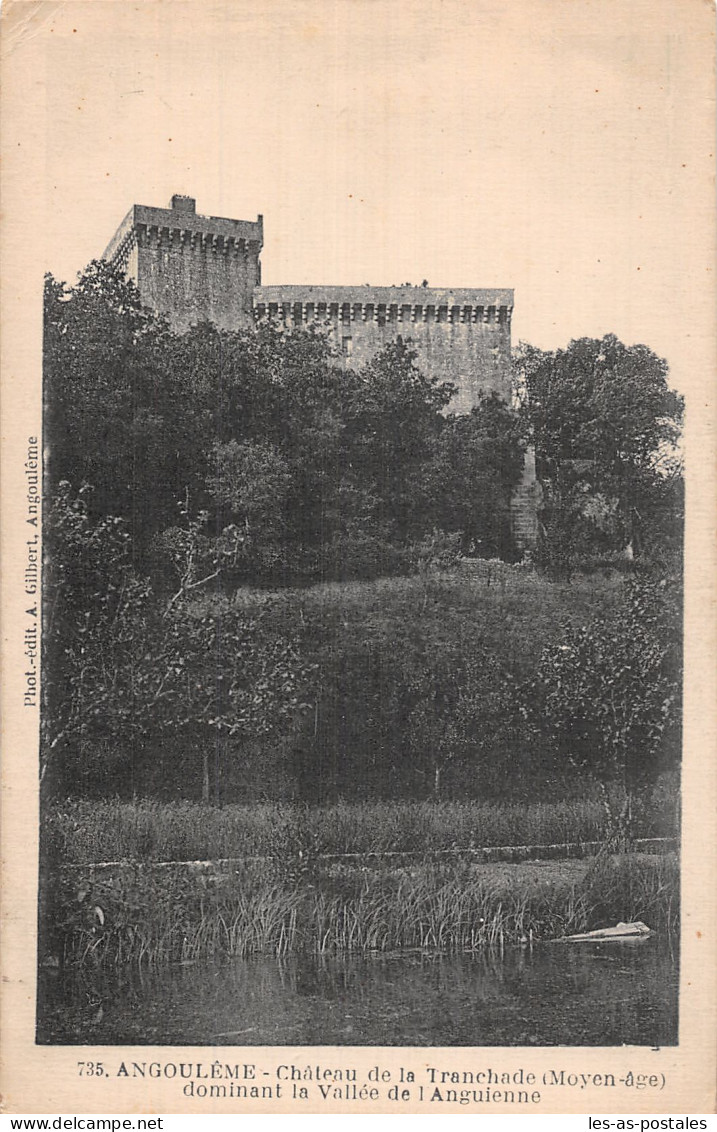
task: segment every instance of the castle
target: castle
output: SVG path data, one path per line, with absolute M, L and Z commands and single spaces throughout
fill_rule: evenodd
M 261 285 L 260 255 L 263 244 L 263 216 L 247 221 L 199 215 L 193 198 L 175 194 L 167 209 L 134 204 L 102 255 L 136 282 L 143 304 L 167 316 L 171 326 L 179 332 L 200 321 L 209 320 L 222 329 L 237 330 L 272 320 L 287 328 L 316 325 L 329 335 L 346 366 L 360 367 L 385 346 L 400 337 L 414 349 L 418 367 L 439 380 L 451 381 L 459 389 L 450 406 L 452 412 L 469 413 L 482 393 L 495 392 L 508 402 L 511 397 L 511 322 L 514 292 L 509 289 L 437 289 L 426 286 L 381 287 Z M 537 487 L 532 455 L 527 453 L 522 484 L 514 492 L 512 510 L 514 536 L 518 546 L 527 550 L 537 539 Z

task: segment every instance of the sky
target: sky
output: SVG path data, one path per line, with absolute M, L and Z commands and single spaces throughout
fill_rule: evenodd
M 166 206 L 175 191 L 196 197 L 198 212 L 244 219 L 264 214 L 263 282 L 274 283 L 390 284 L 427 279 L 432 286 L 514 287 L 513 336 L 551 350 L 574 338 L 615 333 L 627 343 L 643 342 L 669 361 L 677 387 L 689 384 L 700 336 L 714 334 L 710 293 L 714 264 L 711 180 L 713 164 L 710 57 L 713 13 L 701 0 L 268 0 L 235 0 L 222 4 L 177 0 L 16 3 L 5 25 L 4 52 L 28 55 L 27 75 L 39 107 L 36 114 L 43 268 L 68 281 L 103 249 L 132 203 Z

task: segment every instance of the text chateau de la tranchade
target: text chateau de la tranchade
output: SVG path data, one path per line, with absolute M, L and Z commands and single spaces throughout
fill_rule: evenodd
M 469 413 L 482 393 L 495 392 L 507 401 L 511 398 L 511 327 L 513 289 L 345 286 L 261 284 L 260 254 L 263 244 L 263 217 L 250 221 L 199 215 L 193 197 L 173 195 L 168 209 L 134 204 L 122 222 L 102 256 L 132 277 L 146 306 L 166 316 L 174 329 L 180 331 L 207 319 L 223 330 L 236 330 L 272 320 L 287 328 L 316 325 L 328 333 L 347 366 L 359 367 L 399 336 L 415 350 L 417 365 L 428 375 L 455 383 L 458 391 L 450 406 L 452 412 Z M 524 548 L 534 545 L 537 534 L 535 464 L 528 454 L 522 483 L 514 492 L 512 511 L 515 541 Z

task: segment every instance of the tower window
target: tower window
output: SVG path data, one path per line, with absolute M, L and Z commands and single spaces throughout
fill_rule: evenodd
M 343 336 L 342 339 L 342 354 L 345 356 L 350 356 L 352 352 L 352 336 Z

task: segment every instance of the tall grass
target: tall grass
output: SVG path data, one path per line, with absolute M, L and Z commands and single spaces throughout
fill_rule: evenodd
M 493 883 L 467 866 L 368 871 L 353 867 L 335 876 L 316 872 L 299 885 L 278 871 L 252 864 L 237 872 L 220 876 L 176 870 L 163 877 L 150 870 L 121 870 L 80 886 L 65 876 L 48 898 L 54 906 L 46 908 L 44 950 L 69 962 L 102 964 L 184 962 L 212 956 L 244 956 L 254 952 L 277 953 L 387 952 L 410 949 L 455 952 L 556 938 L 622 920 L 640 919 L 661 931 L 673 931 L 679 922 L 679 874 L 675 856 L 659 858 L 600 858 L 576 881 L 555 872 L 550 883 L 540 884 L 517 868 L 509 877 L 499 872 Z
M 598 841 L 606 835 L 605 813 L 600 801 L 587 798 L 549 803 L 411 802 L 340 803 L 313 807 L 280 803 L 211 807 L 189 802 L 67 802 L 47 809 L 43 832 L 47 855 L 68 865 L 123 860 L 148 861 L 183 861 L 264 856 L 285 859 L 329 854 L 414 853 L 511 845 L 529 845 Z M 648 822 L 642 832 L 648 836 L 653 832 Z

